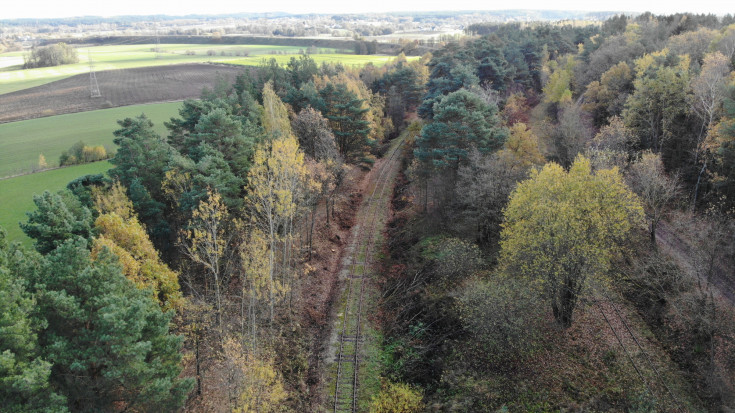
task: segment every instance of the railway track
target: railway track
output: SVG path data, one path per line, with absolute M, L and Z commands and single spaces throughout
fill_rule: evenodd
M 402 138 L 393 145 L 389 156 L 381 165 L 376 178 L 368 189 L 369 196 L 358 213 L 359 225 L 356 229 L 352 251 L 347 268 L 342 267 L 345 274 L 346 290 L 341 322 L 337 338 L 337 347 L 334 361 L 336 365 L 336 376 L 333 383 L 334 395 L 332 402 L 333 412 L 357 412 L 360 381 L 361 347 L 364 341 L 363 332 L 366 281 L 371 275 L 370 268 L 376 240 L 381 234 L 379 226 L 383 221 L 377 218 L 385 212 L 389 201 L 392 179 L 395 175 L 399 151 L 403 144 Z

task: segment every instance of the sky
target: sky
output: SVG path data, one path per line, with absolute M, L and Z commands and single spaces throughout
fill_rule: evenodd
M 22 0 L 18 1 L 6 1 L 0 9 L 0 19 L 25 18 L 47 18 L 81 16 L 100 16 L 166 14 L 170 15 L 238 13 L 243 12 L 271 12 L 278 11 L 296 13 L 350 13 L 406 11 L 481 10 L 530 9 L 591 11 L 621 11 L 638 12 L 649 11 L 659 14 L 669 14 L 679 12 L 710 13 L 720 14 L 735 13 L 735 7 L 726 0 L 660 0 L 656 1 L 624 0 L 601 1 L 597 0 L 560 0 L 553 2 L 546 0 L 515 0 L 511 2 L 480 0 L 404 0 L 389 2 L 383 2 L 352 0 L 269 0 L 265 1 L 249 0 L 230 1 L 226 0 L 179 0 L 175 1 L 157 0 Z

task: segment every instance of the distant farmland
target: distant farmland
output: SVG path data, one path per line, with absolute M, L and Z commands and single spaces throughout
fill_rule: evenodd
M 247 70 L 246 66 L 260 65 L 264 58 L 273 58 L 280 64 L 284 65 L 292 58 L 299 55 L 254 56 L 230 58 L 229 64 L 212 64 L 198 63 L 192 64 L 158 65 L 128 69 L 97 71 L 96 76 L 102 97 L 90 98 L 90 78 L 88 73 L 80 74 L 32 87 L 20 89 L 10 93 L 0 94 L 0 123 L 55 115 L 137 104 L 165 102 L 199 97 L 204 87 L 212 88 L 220 77 L 231 83 L 237 75 Z M 380 66 L 393 59 L 394 56 L 334 54 L 315 54 L 310 56 L 318 63 L 340 63 L 348 67 L 364 65 L 370 63 Z M 44 68 L 51 79 L 56 75 L 50 69 L 62 70 L 62 68 Z M 35 83 L 24 80 L 19 82 L 26 85 Z M 7 73 L 0 72 L 0 76 Z
M 232 62 L 245 56 L 256 57 L 258 62 L 263 57 L 286 54 L 295 55 L 303 51 L 304 47 L 259 45 L 173 44 L 160 44 L 157 53 L 155 44 L 145 44 L 141 45 L 126 45 L 86 47 L 78 49 L 80 62 L 76 64 L 23 70 L 23 52 L 13 52 L 0 54 L 0 95 L 45 84 L 79 74 L 89 73 L 89 57 L 93 62 L 96 71 L 101 71 L 191 63 L 217 63 Z M 322 53 L 334 53 L 335 49 L 321 48 L 316 51 Z
M 220 77 L 232 82 L 245 69 L 241 67 L 204 64 L 187 64 L 98 72 L 97 78 L 102 97 L 90 98 L 89 74 L 78 75 L 44 85 L 18 91 L 0 96 L 0 122 L 4 122 L 35 118 L 53 115 L 156 102 L 179 101 L 188 98 L 199 98 L 204 87 L 212 88 Z
M 118 128 L 117 120 L 140 115 L 143 111 L 154 123 L 158 132 L 165 136 L 166 130 L 162 122 L 177 115 L 180 102 L 129 106 L 118 108 L 55 116 L 39 119 L 0 124 L 0 178 L 15 174 L 32 172 L 38 165 L 39 154 L 43 154 L 51 167 L 58 165 L 58 159 L 62 151 L 69 149 L 74 143 L 81 140 L 90 145 L 103 145 L 109 150 L 114 150 L 113 137 L 112 132 Z

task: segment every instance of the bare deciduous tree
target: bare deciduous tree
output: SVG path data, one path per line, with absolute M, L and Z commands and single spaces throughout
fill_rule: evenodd
M 628 176 L 630 183 L 634 190 L 641 198 L 646 208 L 646 214 L 650 222 L 649 231 L 651 242 L 655 246 L 656 238 L 656 228 L 659 222 L 664 215 L 671 202 L 677 195 L 679 191 L 679 187 L 678 180 L 674 177 L 670 177 L 666 174 L 660 155 L 649 152 L 644 152 L 639 160 L 631 165 L 630 172 Z

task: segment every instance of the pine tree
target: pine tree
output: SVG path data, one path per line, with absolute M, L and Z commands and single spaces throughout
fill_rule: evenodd
M 346 157 L 352 156 L 367 145 L 367 138 L 370 132 L 369 121 L 365 118 L 370 109 L 364 106 L 364 101 L 358 98 L 355 93 L 349 90 L 345 84 L 340 83 L 336 86 L 330 83 L 318 92 L 325 105 L 319 109 L 329 121 L 337 142 L 340 153 Z
M 40 350 L 38 346 L 37 334 L 42 325 L 34 320 L 32 315 L 35 305 L 33 298 L 25 289 L 22 283 L 22 275 L 18 273 L 18 265 L 10 261 L 24 257 L 20 251 L 15 251 L 7 245 L 4 229 L 0 228 L 0 399 L 3 411 L 11 413 L 52 412 L 66 412 L 65 399 L 51 389 L 49 379 L 52 364 L 40 357 Z
M 455 170 L 465 162 L 472 148 L 476 148 L 482 153 L 487 153 L 500 149 L 508 135 L 507 129 L 503 128 L 499 119 L 497 106 L 490 105 L 471 92 L 464 90 L 459 90 L 448 95 L 435 104 L 434 111 L 434 121 L 426 125 L 421 132 L 421 136 L 416 141 L 415 157 L 429 169 L 435 168 Z
M 25 213 L 28 217 L 28 222 L 20 224 L 21 228 L 27 235 L 35 240 L 35 247 L 37 251 L 43 254 L 50 252 L 67 239 L 74 236 L 78 236 L 88 240 L 92 237 L 92 213 L 78 201 L 70 191 L 66 190 L 55 194 L 45 191 L 42 195 L 33 197 L 37 210 Z
M 103 250 L 93 262 L 85 241 L 80 238 L 67 240 L 42 259 L 34 272 L 28 276 L 29 291 L 38 298 L 34 314 L 47 325 L 38 334 L 43 357 L 53 364 L 51 375 L 52 385 L 65 396 L 70 410 L 80 412 L 119 411 L 175 411 L 182 405 L 192 384 L 191 380 L 178 378 L 181 371 L 181 338 L 169 333 L 169 325 L 173 312 L 163 313 L 147 291 L 139 290 L 123 275 L 117 257 Z

